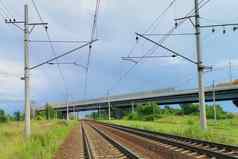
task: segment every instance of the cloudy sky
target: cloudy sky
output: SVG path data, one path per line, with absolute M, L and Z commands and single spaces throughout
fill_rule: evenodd
M 159 18 L 157 18 L 163 11 L 170 4 L 172 0 L 139 0 L 101 0 L 97 26 L 97 38 L 100 40 L 94 44 L 88 78 L 88 89 L 86 97 L 84 94 L 84 87 L 85 71 L 81 68 L 71 65 L 60 65 L 64 76 L 64 83 L 57 66 L 45 65 L 31 72 L 32 77 L 31 86 L 32 99 L 38 105 L 44 104 L 48 101 L 64 101 L 66 97 L 65 87 L 70 94 L 70 100 L 79 100 L 88 99 L 105 96 L 108 88 L 112 94 L 118 94 L 139 91 L 161 89 L 171 87 L 178 89 L 183 89 L 196 88 L 197 84 L 196 67 L 192 64 L 185 61 L 179 58 L 151 59 L 144 60 L 127 73 L 134 64 L 127 61 L 121 61 L 120 58 L 129 54 L 132 56 L 141 56 L 148 52 L 153 52 L 153 55 L 168 55 L 169 53 L 159 48 L 154 49 L 153 45 L 140 38 L 136 43 L 135 36 L 135 32 L 156 34 L 165 33 L 174 26 L 174 19 L 185 16 L 194 7 L 193 1 L 177 0 L 169 10 Z M 89 40 L 91 31 L 96 0 L 35 0 L 43 20 L 49 24 L 48 30 L 52 40 Z M 23 32 L 12 25 L 3 23 L 5 18 L 1 17 L 0 26 L 1 33 L 0 44 L 0 107 L 6 109 L 11 112 L 17 110 L 22 110 L 23 106 L 23 81 L 19 80 L 23 73 Z M 206 73 L 205 78 L 206 86 L 211 85 L 213 80 L 217 83 L 226 82 L 230 80 L 229 63 L 231 61 L 232 69 L 232 78 L 236 79 L 238 75 L 237 67 L 238 65 L 237 44 L 236 44 L 238 32 L 233 32 L 231 27 L 222 28 L 216 28 L 216 33 L 211 33 L 211 29 L 206 29 L 202 30 L 202 45 L 203 56 L 205 64 L 214 66 L 218 71 Z M 238 5 L 238 1 L 234 0 L 224 1 L 213 0 L 201 9 L 201 21 L 202 25 L 212 24 L 235 23 L 238 21 L 238 17 L 235 13 Z M 29 4 L 29 16 L 31 22 L 39 22 L 39 19 L 30 0 L 0 0 L 0 11 L 4 16 L 13 17 L 19 20 L 23 20 L 23 8 L 24 4 Z M 194 36 L 172 36 L 165 41 L 164 44 L 174 50 L 195 60 L 196 58 Z M 30 43 L 30 61 L 31 65 L 37 64 L 54 56 L 48 43 Z M 64 58 L 59 60 L 59 62 L 75 62 L 85 65 L 87 61 L 88 48 L 84 48 Z M 36 27 L 31 34 L 31 40 L 47 40 L 46 33 L 42 27 Z M 60 54 L 82 44 L 60 44 L 56 43 L 54 47 L 57 54 Z M 192 33 L 194 29 L 190 22 L 188 21 L 176 29 L 174 33 Z M 229 101 L 223 103 L 227 111 L 238 111 Z M 162 36 L 152 36 L 151 38 L 156 41 L 160 40 Z M 226 34 L 221 33 L 225 28 Z

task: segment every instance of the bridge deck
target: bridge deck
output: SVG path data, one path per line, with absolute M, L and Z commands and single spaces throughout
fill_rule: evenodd
M 131 103 L 141 103 L 149 101 L 153 101 L 157 102 L 162 105 L 169 104 L 176 104 L 187 103 L 198 102 L 198 89 L 182 90 L 177 91 L 173 89 L 169 89 L 165 92 L 158 90 L 146 92 L 133 93 L 129 94 L 112 96 L 109 97 L 112 107 L 127 107 L 131 105 Z M 68 105 L 70 109 L 70 111 L 72 111 L 76 109 L 77 111 L 81 110 L 94 110 L 99 108 L 104 109 L 108 107 L 108 97 L 102 97 L 96 99 L 81 101 L 69 102 Z M 215 89 L 216 99 L 217 101 L 234 100 L 238 99 L 238 86 L 236 85 L 229 85 L 227 86 L 216 86 Z M 214 88 L 209 87 L 205 89 L 206 99 L 206 101 L 212 101 L 213 89 Z M 67 104 L 65 103 L 61 103 L 59 104 L 53 104 L 55 109 L 63 111 L 66 110 Z M 44 110 L 44 107 L 41 108 L 37 110 L 40 111 Z

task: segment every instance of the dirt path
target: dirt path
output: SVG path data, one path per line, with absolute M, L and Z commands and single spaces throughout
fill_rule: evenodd
M 77 159 L 84 158 L 83 144 L 82 135 L 81 125 L 77 126 L 78 127 L 73 128 L 69 135 L 64 142 L 60 147 L 58 151 L 57 151 L 55 156 L 54 159 Z

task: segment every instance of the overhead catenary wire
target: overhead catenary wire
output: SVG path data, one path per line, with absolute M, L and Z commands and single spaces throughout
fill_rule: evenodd
M 160 16 L 157 16 L 153 22 L 149 25 L 144 33 L 144 34 L 148 34 L 154 30 L 158 25 L 155 24 L 160 20 L 160 17 L 161 19 L 163 15 L 164 16 L 168 11 L 175 3 L 176 0 L 172 0 L 169 4 L 159 15 Z M 129 55 L 133 54 L 134 51 L 138 45 L 137 46 L 138 42 L 136 42 L 134 46 L 130 49 L 128 56 L 131 56 Z M 145 43 L 142 44 L 142 45 L 143 46 Z
M 4 15 L 1 11 L 0 9 L 0 15 L 5 21 L 6 16 L 4 16 Z
M 156 26 L 156 24 L 160 19 L 161 17 L 165 15 L 170 8 L 175 4 L 176 0 L 172 0 L 169 4 L 168 7 L 165 8 L 160 15 L 156 17 L 156 18 L 147 29 L 146 28 L 145 34 L 149 32 L 153 32 L 155 28 L 156 28 L 158 24 Z
M 5 20 L 7 18 L 11 17 L 12 16 L 9 11 L 9 10 L 5 4 L 4 4 L 2 0 L 0 0 L 0 6 L 3 6 L 1 7 L 0 8 L 0 16 Z
M 141 57 L 136 63 L 132 64 L 132 66 L 124 73 L 122 75 L 115 83 L 115 85 L 114 84 L 111 88 L 107 89 L 111 91 L 114 89 L 114 86 L 118 85 L 118 83 L 119 83 L 135 68 L 136 68 L 137 65 L 142 61 L 144 56 L 148 56 L 153 54 L 159 47 L 155 45 L 153 46 L 142 56 Z M 166 34 L 166 36 L 164 36 L 160 39 L 158 43 L 161 44 L 165 42 L 176 29 L 177 27 L 181 25 L 188 20 L 186 19 L 182 19 L 184 20 L 179 21 L 177 25 L 177 26 L 172 27 Z M 199 6 L 198 9 L 201 9 L 202 8 L 210 2 L 210 0 L 202 0 L 199 2 Z M 189 11 L 185 16 L 185 17 L 193 15 L 194 12 L 195 14 L 195 9 L 193 9 Z M 167 10 L 167 8 L 170 8 L 170 4 L 169 6 L 164 10 Z M 164 14 L 162 11 L 162 15 Z M 147 29 L 146 31 L 148 32 Z
M 0 11 L 4 18 L 6 18 L 10 17 L 8 11 L 7 11 L 5 6 L 2 2 L 1 0 L 0 0 L 0 4 L 1 8 L 0 6 Z
M 94 16 L 93 21 L 91 33 L 90 41 L 94 41 L 92 40 L 96 39 L 96 34 L 97 24 L 98 14 L 100 6 L 100 0 L 96 0 L 96 4 Z M 92 47 L 93 46 L 89 45 L 89 50 L 87 60 L 86 68 L 85 73 L 85 77 L 84 92 L 84 97 L 86 97 L 87 93 L 88 79 L 88 75 L 90 64 L 92 51 Z
M 172 7 L 176 0 L 172 0 L 174 1 L 171 1 L 167 7 L 162 11 L 148 27 L 144 33 L 145 34 L 149 33 L 153 29 L 157 27 L 156 23 L 160 20 L 160 18 L 166 14 L 168 10 Z M 115 84 L 116 86 L 118 82 L 119 84 L 123 79 L 124 78 L 137 66 L 139 62 L 136 61 L 126 72 L 122 73 L 122 74 L 119 79 L 115 82 Z M 152 47 L 148 50 L 147 51 L 145 55 L 144 53 L 144 56 L 148 55 L 150 52 L 154 52 L 156 50 L 156 46 L 155 45 Z M 136 42 L 134 46 L 133 46 L 129 52 L 128 56 L 132 55 L 137 46 L 138 43 Z M 114 85 L 108 89 L 109 92 L 113 90 L 114 86 Z M 138 59 L 141 60 L 141 58 Z M 142 44 L 143 45 L 145 42 Z M 143 59 L 143 56 L 142 57 Z
M 177 25 L 178 26 L 175 26 L 169 30 L 166 34 L 166 36 L 162 37 L 158 43 L 162 44 L 162 43 L 166 42 L 164 41 L 168 39 L 166 38 L 169 38 L 174 31 L 175 31 L 177 27 L 181 25 L 186 21 L 188 20 L 186 19 L 184 19 L 180 21 L 179 22 Z M 202 0 L 199 2 L 199 6 L 200 5 L 198 9 L 200 9 L 210 2 L 210 0 Z M 190 16 L 195 12 L 195 9 L 193 9 L 185 15 L 185 17 Z M 153 52 L 147 52 L 143 55 L 147 56 L 145 55 L 151 55 L 156 51 L 158 47 L 156 47 Z M 154 45 L 152 48 L 155 47 Z
M 195 33 L 179 33 L 175 34 L 143 34 L 141 35 L 148 36 L 178 36 L 191 35 L 195 35 Z
M 70 41 L 56 40 L 49 41 L 47 40 L 29 40 L 29 42 L 34 43 L 50 43 L 48 42 L 57 43 L 86 43 L 89 41 Z
M 19 74 L 13 74 L 5 72 L 0 72 L 0 78 L 11 78 L 11 77 L 15 78 L 19 78 L 20 80 L 21 75 Z
M 39 18 L 42 23 L 44 22 L 39 10 L 35 2 L 35 0 L 31 0 L 31 1 L 36 12 Z
M 149 25 L 144 33 L 145 34 L 149 34 L 149 33 L 154 31 L 154 29 L 159 25 L 157 24 L 156 24 L 160 19 L 161 18 L 168 12 L 171 7 L 175 4 L 176 0 L 172 0 L 169 4 L 159 15 L 160 16 L 157 16 L 153 22 Z M 135 47 L 134 45 L 128 55 L 129 56 L 133 53 L 137 45 L 136 45 L 137 43 L 136 41 Z M 145 43 L 141 44 L 144 45 L 144 44 Z
M 3 18 L 4 19 L 8 18 L 8 17 L 5 11 L 1 8 L 0 9 L 0 14 Z
M 6 4 L 1 0 L 0 0 L 0 4 L 5 11 L 3 11 L 7 14 L 5 15 L 10 15 L 10 17 L 13 17 L 13 15 L 9 9 L 8 8 Z
M 63 71 L 61 68 L 60 64 L 57 64 L 57 67 L 60 75 L 63 82 L 63 86 L 65 91 L 65 97 L 66 95 L 65 99 L 66 103 L 68 103 L 69 97 L 70 95 L 69 90 L 66 84 L 66 81 L 64 76 Z M 47 29 L 45 29 L 47 36 L 47 37 L 50 42 L 49 45 L 50 43 L 50 47 L 53 54 L 55 56 L 57 55 L 56 51 L 52 42 L 51 43 L 51 38 L 49 34 Z M 57 62 L 59 62 L 57 58 L 56 61 Z M 67 118 L 68 120 L 68 115 Z
M 66 97 L 65 100 L 67 103 L 69 96 L 69 91 L 67 86 L 66 85 L 65 77 L 64 76 L 63 72 L 59 64 L 57 64 L 57 68 L 61 77 L 62 81 L 63 81 L 63 85 L 65 92 Z M 56 56 L 57 54 L 53 44 L 51 41 L 51 38 L 47 28 L 45 28 L 45 33 L 46 31 L 47 38 L 49 42 L 49 43 L 53 56 Z M 34 0 L 31 0 L 34 8 L 39 18 L 42 23 L 44 22 L 39 10 Z M 58 62 L 58 60 L 55 61 Z
M 150 39 L 138 33 L 135 34 L 141 37 L 146 40 L 151 42 L 168 51 L 176 55 L 177 56 L 178 56 L 194 64 L 199 64 L 197 62 L 179 53 L 165 46 Z
M 77 47 L 66 52 L 62 54 L 57 56 L 57 55 L 54 57 L 48 60 L 37 65 L 31 67 L 30 69 L 32 70 L 37 68 L 41 66 L 47 64 L 51 64 L 49 63 L 53 61 L 57 61 L 57 62 L 56 64 L 58 65 L 61 63 L 56 60 L 59 60 L 58 59 L 70 54 L 76 51 L 89 45 L 95 42 L 96 41 L 98 40 L 94 40 L 94 41 L 87 43 L 83 45 Z

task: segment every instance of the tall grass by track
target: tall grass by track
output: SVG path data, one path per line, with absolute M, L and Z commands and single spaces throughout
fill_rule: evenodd
M 23 123 L 11 122 L 0 124 L 0 159 L 51 159 L 58 148 L 65 138 L 69 133 L 71 129 L 77 122 L 72 121 L 67 123 L 64 121 L 32 121 L 32 135 L 30 139 L 26 140 L 23 136 Z
M 103 122 L 107 122 L 115 124 L 123 125 L 136 128 L 144 129 L 153 131 L 158 132 L 173 134 L 193 138 L 206 140 L 219 143 L 234 145 L 238 145 L 238 117 L 234 118 L 235 119 L 218 120 L 216 124 L 213 120 L 208 120 L 208 130 L 206 131 L 201 130 L 199 126 L 199 118 L 194 116 L 167 116 L 169 117 L 164 117 L 155 121 L 150 122 L 144 121 L 137 121 L 119 120 L 105 121 Z

